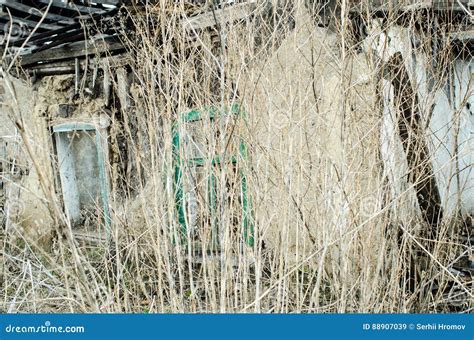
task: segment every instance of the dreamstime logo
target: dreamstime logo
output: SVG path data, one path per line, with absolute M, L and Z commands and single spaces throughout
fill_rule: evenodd
M 281 130 L 289 126 L 290 122 L 290 120 L 288 116 L 282 112 L 278 112 L 272 121 L 272 125 L 276 128 Z
M 8 39 L 12 40 L 16 40 L 27 37 L 30 32 L 27 26 L 21 23 L 15 22 L 8 22 L 4 24 L 3 29 L 5 33 L 2 39 L 3 40 L 1 43 L 5 43 Z
M 366 197 L 360 201 L 360 205 L 359 209 L 361 216 L 362 216 L 366 218 L 373 216 L 375 214 L 379 207 L 377 199 L 373 197 Z
M 8 201 L 6 209 L 10 217 L 11 216 L 22 216 L 25 212 L 25 206 L 23 202 L 18 200 L 12 200 Z
M 45 321 L 44 325 L 40 325 L 34 326 L 30 325 L 16 326 L 11 324 L 5 327 L 5 333 L 22 333 L 26 334 L 31 333 L 85 333 L 85 326 L 53 326 L 50 321 Z

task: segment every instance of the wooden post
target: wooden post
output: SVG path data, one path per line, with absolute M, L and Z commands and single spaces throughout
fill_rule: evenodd
M 432 236 L 436 236 L 437 228 L 442 218 L 442 208 L 440 195 L 432 168 L 428 147 L 425 141 L 423 128 L 419 111 L 419 107 L 417 95 L 413 88 L 406 69 L 403 62 L 403 58 L 400 52 L 396 52 L 385 65 L 383 77 L 392 83 L 394 90 L 394 100 L 397 106 L 397 123 L 400 137 L 406 156 L 409 169 L 409 180 L 414 185 L 418 202 L 422 213 L 423 218 L 431 227 Z

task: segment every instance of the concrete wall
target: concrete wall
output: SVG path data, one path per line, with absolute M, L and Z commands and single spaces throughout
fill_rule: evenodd
M 474 214 L 474 171 L 472 167 L 474 154 L 472 132 L 474 127 L 472 112 L 473 91 L 472 86 L 473 60 L 452 59 L 448 68 L 448 77 L 439 85 L 439 75 L 431 74 L 433 58 L 440 58 L 428 55 L 415 48 L 413 42 L 417 39 L 410 28 L 392 26 L 386 33 L 377 32 L 377 25 L 375 21 L 373 36 L 378 37 L 374 40 L 368 39 L 368 49 L 376 53 L 379 59 L 386 62 L 397 52 L 401 53 L 412 84 L 416 89 L 423 122 L 428 125 L 424 135 L 431 155 L 431 163 L 445 213 L 448 217 L 459 210 L 465 215 Z M 383 159 L 390 176 L 395 197 L 406 191 L 410 186 L 404 178 L 408 168 L 399 137 L 396 134 L 396 125 L 393 89 L 389 82 L 384 81 L 382 85 L 384 96 L 384 123 L 381 136 Z
M 30 85 L 20 80 L 11 78 L 2 81 L 5 89 L 0 115 L 2 129 L 1 134 L 7 142 L 11 141 L 11 136 L 15 136 L 14 147 L 10 147 L 6 156 L 7 160 L 17 162 L 20 172 L 9 172 L 5 174 L 5 208 L 7 217 L 6 226 L 10 235 L 19 239 L 24 238 L 40 246 L 49 247 L 51 241 L 52 219 L 48 205 L 48 201 L 53 189 L 53 183 L 50 154 L 50 143 L 47 126 L 45 120 L 38 116 L 35 107 L 36 94 Z M 21 133 L 12 126 L 15 119 L 22 129 Z

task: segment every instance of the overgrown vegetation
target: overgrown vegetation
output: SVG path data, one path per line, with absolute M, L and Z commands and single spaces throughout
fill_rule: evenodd
M 395 14 L 378 21 L 369 20 L 369 12 L 356 17 L 349 13 L 345 0 L 327 29 L 316 25 L 317 9 L 302 1 L 282 2 L 271 11 L 258 1 L 254 17 L 197 31 L 187 28 L 184 3 L 163 1 L 137 13 L 132 7 L 115 19 L 129 53 L 109 60 L 124 60 L 129 87 L 124 93 L 114 65 L 101 69 L 112 79 L 113 91 L 107 112 L 111 122 L 109 137 L 112 228 L 108 242 L 91 243 L 77 240 L 44 168 L 36 167 L 49 211 L 53 217 L 54 241 L 50 252 L 23 235 L 19 222 L 7 218 L 2 237 L 1 310 L 7 312 L 256 312 L 268 313 L 361 312 L 469 312 L 472 308 L 472 279 L 462 281 L 449 268 L 473 249 L 460 235 L 470 236 L 470 220 L 461 214 L 459 205 L 436 222 L 436 233 L 425 217 L 415 194 L 433 175 L 429 157 L 419 150 L 427 146 L 420 142 L 406 148 L 417 159 L 410 163 L 423 169 L 395 178 L 406 187 L 402 192 L 395 190 L 381 151 L 384 97 L 387 75 L 373 49 L 374 43 L 387 28 L 403 24 L 417 32 L 417 49 L 431 56 L 434 47 L 443 58 L 425 61 L 436 82 L 432 89 L 444 86 L 454 51 L 449 45 L 433 46 L 431 20 L 438 20 L 430 11 L 415 11 L 403 15 Z M 416 112 L 418 104 L 421 124 L 427 121 L 425 103 L 432 103 L 435 98 L 406 99 L 416 85 L 404 82 L 395 107 L 408 106 Z M 24 120 L 13 102 L 10 115 L 21 134 L 24 152 L 34 160 Z M 88 102 L 90 95 L 85 89 L 91 80 L 93 69 L 83 77 L 82 89 L 74 100 Z M 192 124 L 179 118 L 193 110 L 199 110 L 204 118 Z M 411 140 L 424 140 L 427 129 L 423 126 L 408 135 Z M 438 26 L 445 34 L 460 29 L 448 20 Z M 244 203 L 242 173 L 245 177 L 249 203 Z M 183 140 L 178 148 L 173 138 L 177 131 Z M 192 161 L 198 155 L 204 161 L 198 168 Z M 228 113 L 238 105 L 241 114 Z M 242 155 L 241 144 L 246 146 L 246 158 Z M 206 118 L 213 109 L 214 119 Z M 182 172 L 177 176 L 177 161 Z

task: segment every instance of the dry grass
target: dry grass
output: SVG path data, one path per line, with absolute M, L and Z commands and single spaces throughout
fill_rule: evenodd
M 116 19 L 124 26 L 132 20 L 137 33 L 127 34 L 124 42 L 134 57 L 126 67 L 130 82 L 129 100 L 123 98 L 113 67 L 103 69 L 110 73 L 114 89 L 110 113 L 110 168 L 112 223 L 110 243 L 89 246 L 74 240 L 70 225 L 48 184 L 42 183 L 56 234 L 52 252 L 45 251 L 24 235 L 15 221 L 8 221 L 2 244 L 3 267 L 0 309 L 7 312 L 253 312 L 266 313 L 324 312 L 431 312 L 452 311 L 446 294 L 466 294 L 466 303 L 456 310 L 467 312 L 472 308 L 472 283 L 459 284 L 447 268 L 467 247 L 456 240 L 460 223 L 457 215 L 445 217 L 434 240 L 425 233 L 430 227 L 420 216 L 411 183 L 395 195 L 382 161 L 380 147 L 382 111 L 379 61 L 369 53 L 361 53 L 344 9 L 333 33 L 317 27 L 300 2 L 295 0 L 294 12 L 286 11 L 280 16 L 256 16 L 254 20 L 219 26 L 217 30 L 191 34 L 182 30 L 180 5 L 168 6 L 166 12 L 151 7 L 144 14 Z M 173 166 L 172 131 L 178 115 L 196 108 L 215 107 L 223 111 L 237 103 L 245 110 L 246 116 L 219 115 L 214 122 L 203 120 L 194 134 L 207 161 L 199 170 L 183 165 L 187 223 L 187 239 L 194 242 L 182 242 L 181 226 L 177 220 Z M 255 241 L 250 247 L 243 236 L 242 192 L 239 187 L 241 171 L 246 174 L 251 199 Z M 238 141 L 244 140 L 250 153 L 247 162 L 239 158 L 235 166 L 216 167 L 209 162 L 216 154 L 225 160 L 238 153 Z M 208 194 L 210 174 L 216 175 L 216 209 L 211 209 Z M 220 251 L 215 254 L 204 252 L 197 264 L 195 251 L 203 247 L 211 252 L 213 236 L 218 238 Z M 194 147 L 183 144 L 178 153 L 183 162 L 193 157 Z M 193 134 L 189 124 L 179 124 L 180 134 Z M 11 118 L 21 123 L 19 109 L 12 106 Z M 30 139 L 24 139 L 25 151 L 28 156 Z M 388 18 L 386 26 L 394 25 L 397 18 Z M 48 173 L 38 165 L 37 173 Z M 87 101 L 86 91 L 79 100 Z M 376 32 L 367 39 L 377 39 Z

